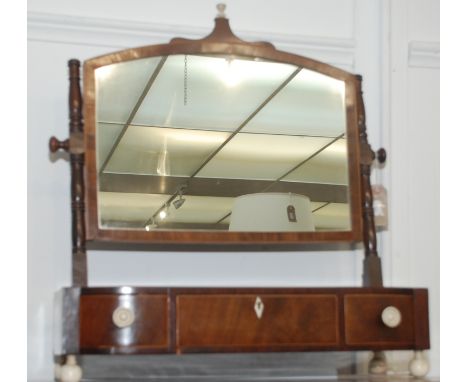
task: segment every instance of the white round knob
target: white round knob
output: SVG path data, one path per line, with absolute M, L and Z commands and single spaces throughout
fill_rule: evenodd
M 411 374 L 415 377 L 423 377 L 428 373 L 429 369 L 429 364 L 427 360 L 423 357 L 423 355 L 422 351 L 415 351 L 414 358 L 410 361 L 409 368 Z
M 396 307 L 392 306 L 388 306 L 382 311 L 381 318 L 383 322 L 386 326 L 390 328 L 394 328 L 400 325 L 402 319 L 401 312 Z
M 135 317 L 134 313 L 131 309 L 123 307 L 118 307 L 118 308 L 114 310 L 112 318 L 114 323 L 117 327 L 122 328 L 127 327 L 133 324 Z
M 66 364 L 61 367 L 60 374 L 60 381 L 65 382 L 79 382 L 82 377 L 82 372 L 81 367 L 77 364 L 75 355 L 68 355 L 67 358 Z

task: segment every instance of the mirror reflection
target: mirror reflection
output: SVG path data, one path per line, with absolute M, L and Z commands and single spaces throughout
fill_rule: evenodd
M 350 230 L 350 207 L 348 201 L 348 163 L 346 131 L 345 82 L 290 64 L 235 57 L 196 55 L 173 55 L 134 60 L 102 67 L 95 70 L 96 90 L 96 151 L 98 179 L 98 208 L 100 228 L 149 230 L 311 231 L 337 231 Z

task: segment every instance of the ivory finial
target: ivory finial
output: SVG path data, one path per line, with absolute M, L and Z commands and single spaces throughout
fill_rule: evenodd
M 225 12 L 226 6 L 226 4 L 222 3 L 218 3 L 216 6 L 216 7 L 218 11 L 217 18 L 226 18 Z

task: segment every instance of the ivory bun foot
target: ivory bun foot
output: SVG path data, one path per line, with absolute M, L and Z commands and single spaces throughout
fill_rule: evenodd
M 58 380 L 62 382 L 77 382 L 81 381 L 82 375 L 82 369 L 77 363 L 76 357 L 73 355 L 68 355 L 66 359 L 66 363 L 62 366 L 61 365 L 60 369 L 58 373 L 56 368 L 56 376 L 59 376 Z
M 415 350 L 413 359 L 410 361 L 409 366 L 409 370 L 411 375 L 418 378 L 423 377 L 428 373 L 429 369 L 429 363 L 425 357 L 424 356 L 422 351 L 416 351 Z
M 373 356 L 369 363 L 368 370 L 369 374 L 375 375 L 379 375 L 386 374 L 387 370 L 387 364 L 384 352 L 378 351 L 377 351 L 373 353 Z
M 62 366 L 60 364 L 56 363 L 54 369 L 54 376 L 56 381 L 60 381 L 61 375 L 61 370 Z

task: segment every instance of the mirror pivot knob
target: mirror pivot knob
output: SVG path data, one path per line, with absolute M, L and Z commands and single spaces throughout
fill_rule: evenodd
M 55 136 L 52 136 L 49 140 L 49 148 L 50 152 L 54 153 L 58 151 L 59 150 L 63 150 L 67 152 L 69 151 L 69 139 L 67 139 L 63 141 L 58 140 Z
M 387 154 L 385 149 L 384 148 L 380 148 L 377 152 L 377 158 L 378 162 L 382 164 L 386 162 Z

